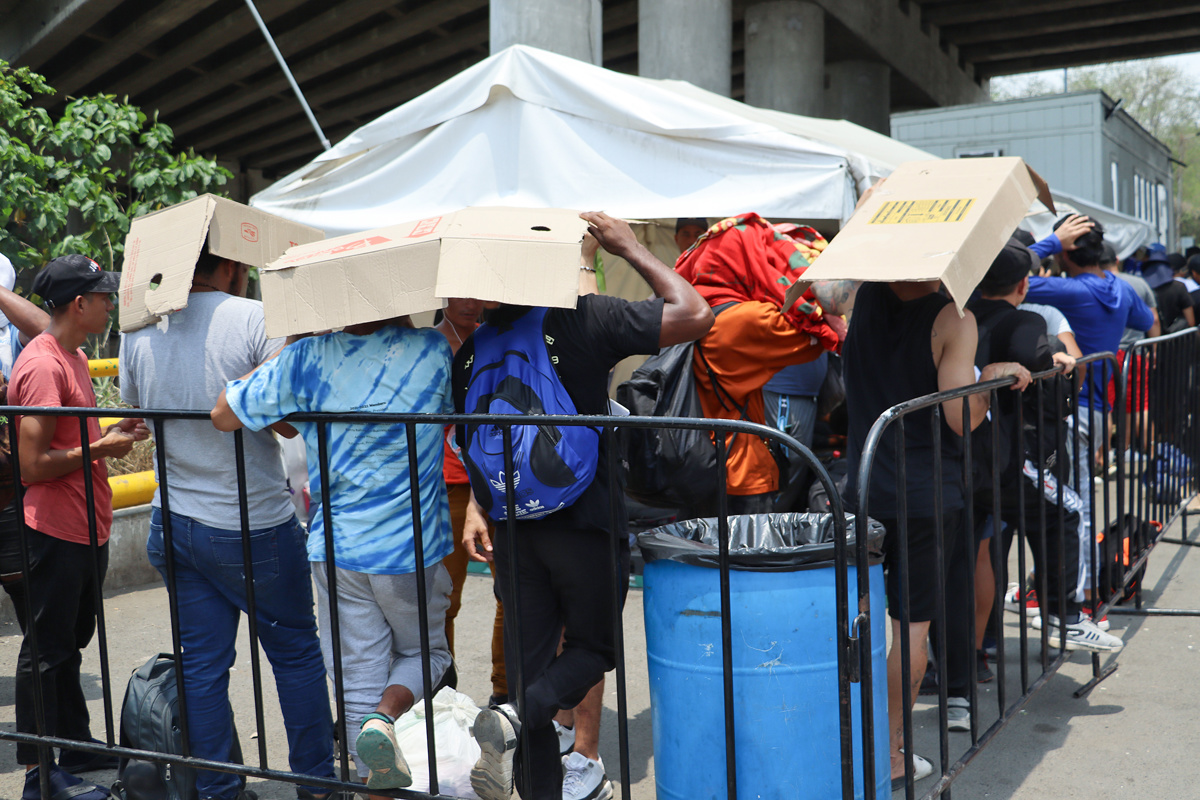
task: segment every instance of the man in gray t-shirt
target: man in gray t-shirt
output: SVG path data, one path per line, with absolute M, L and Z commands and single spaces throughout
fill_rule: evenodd
M 167 588 L 178 597 L 184 680 L 192 756 L 230 762 L 233 728 L 228 693 L 228 673 L 233 664 L 240 613 L 248 613 L 234 437 L 220 432 L 207 420 L 148 420 L 165 445 L 167 499 L 176 584 Z M 279 446 L 270 430 L 243 433 L 255 609 L 259 638 L 272 665 L 288 738 L 290 766 L 294 772 L 325 778 L 333 777 L 333 725 L 316 625 L 304 531 L 295 516 L 286 483 Z M 267 339 L 261 303 L 245 298 L 249 267 L 204 252 L 197 263 L 187 306 L 152 325 L 122 336 L 120 359 L 121 398 L 134 407 L 210 411 L 227 382 L 246 375 L 278 352 L 285 342 Z M 237 800 L 246 796 L 236 775 L 202 770 L 196 778 L 199 796 L 216 800 Z M 147 550 L 151 563 L 167 578 L 162 497 L 163 475 L 159 475 L 160 491 L 155 493 Z M 306 787 L 317 797 L 325 791 Z

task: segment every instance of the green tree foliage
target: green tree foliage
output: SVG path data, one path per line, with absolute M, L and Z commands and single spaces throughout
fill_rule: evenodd
M 1146 59 L 1070 69 L 1067 73 L 1067 87 L 1069 91 L 1101 89 L 1115 100 L 1124 100 L 1122 108 L 1158 139 L 1171 148 L 1174 157 L 1185 163 L 1186 167 L 1177 166 L 1175 199 L 1180 234 L 1200 238 L 1200 138 L 1200 81 L 1174 63 L 1160 59 Z M 1057 93 L 1063 90 L 1062 72 L 1050 75 L 1021 76 L 993 80 L 992 99 L 1003 100 Z
M 117 268 L 131 218 L 217 189 L 233 176 L 229 171 L 192 151 L 174 152 L 171 128 L 110 94 L 71 99 L 57 118 L 38 105 L 38 100 L 55 92 L 40 75 L 25 68 L 16 69 L 0 60 L 0 250 L 20 271 L 38 267 L 55 256 L 75 252 L 90 256 L 107 269 Z

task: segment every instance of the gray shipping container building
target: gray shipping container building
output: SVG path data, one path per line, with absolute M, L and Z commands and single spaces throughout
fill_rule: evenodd
M 994 156 L 1021 156 L 1055 189 L 1118 211 L 1149 223 L 1157 232 L 1157 240 L 1171 248 L 1177 239 L 1173 211 L 1172 158 L 1170 149 L 1152 135 L 1102 91 L 1092 90 L 990 103 L 964 105 L 893 114 L 891 120 L 892 137 L 943 158 Z

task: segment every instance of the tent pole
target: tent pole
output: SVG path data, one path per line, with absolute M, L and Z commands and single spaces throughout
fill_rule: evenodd
M 253 0 L 244 0 L 291 87 L 298 99 L 307 117 L 325 150 L 329 150 L 332 145 L 323 132 L 284 58 L 279 50 L 264 21 L 258 11 Z

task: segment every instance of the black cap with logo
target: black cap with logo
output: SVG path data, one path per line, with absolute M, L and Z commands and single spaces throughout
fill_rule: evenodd
M 47 309 L 53 309 L 69 303 L 80 295 L 93 292 L 109 294 L 118 291 L 120 278 L 118 273 L 103 271 L 97 262 L 81 254 L 71 254 L 55 258 L 45 265 L 35 278 L 31 288 L 33 293 L 39 295 Z

